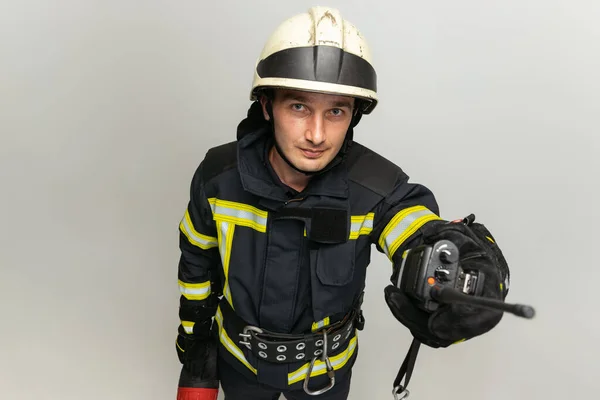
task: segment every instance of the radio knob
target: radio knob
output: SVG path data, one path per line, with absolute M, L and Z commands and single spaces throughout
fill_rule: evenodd
M 441 282 L 445 282 L 450 281 L 450 271 L 446 269 L 436 269 L 435 273 L 434 273 L 436 278 Z
M 458 261 L 458 255 L 454 252 L 451 251 L 447 249 L 444 249 L 440 251 L 439 256 L 440 260 L 445 264 L 450 264 L 454 263 Z

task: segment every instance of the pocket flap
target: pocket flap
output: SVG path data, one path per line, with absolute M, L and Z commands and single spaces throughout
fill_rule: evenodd
M 349 240 L 344 243 L 338 244 L 319 244 L 316 253 L 316 274 L 319 280 L 323 285 L 336 286 L 343 286 L 348 284 L 353 280 L 355 264 L 355 250 L 356 240 Z

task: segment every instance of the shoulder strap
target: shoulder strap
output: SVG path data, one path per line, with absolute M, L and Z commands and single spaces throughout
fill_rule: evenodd
M 202 163 L 202 176 L 205 183 L 225 171 L 237 167 L 237 142 L 234 141 L 209 149 Z
M 357 142 L 353 142 L 347 158 L 347 163 L 349 166 L 349 179 L 384 197 L 388 194 L 401 182 L 407 181 L 409 177 L 400 167 L 387 159 Z

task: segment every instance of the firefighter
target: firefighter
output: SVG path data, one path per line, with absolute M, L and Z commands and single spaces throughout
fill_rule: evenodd
M 353 368 L 358 352 L 358 333 L 365 324 L 361 305 L 372 248 L 386 255 L 393 267 L 392 281 L 397 275 L 404 251 L 416 245 L 440 239 L 452 240 L 460 247 L 461 261 L 490 274 L 483 296 L 502 300 L 507 292 L 508 268 L 497 245 L 490 252 L 491 234 L 480 224 L 478 228 L 441 219 L 435 195 L 424 185 L 410 182 L 408 175 L 398 166 L 354 140 L 354 130 L 363 115 L 371 114 L 378 104 L 376 73 L 369 48 L 362 34 L 335 9 L 316 6 L 283 22 L 270 36 L 255 66 L 248 113 L 238 125 L 236 140 L 207 150 L 192 178 L 189 202 L 179 226 L 181 255 L 178 268 L 178 282 L 181 292 L 176 350 L 182 365 L 178 386 L 178 400 L 216 400 L 220 385 L 227 400 L 277 399 L 282 394 L 289 399 L 347 399 Z M 487 333 L 501 321 L 502 313 L 457 305 L 445 306 L 432 315 L 420 309 L 391 283 L 384 291 L 386 303 L 393 315 L 421 343 L 437 349 Z M 485 246 L 480 239 L 487 235 L 490 242 Z

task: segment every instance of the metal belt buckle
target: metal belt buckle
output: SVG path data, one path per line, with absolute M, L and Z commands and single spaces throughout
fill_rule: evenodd
M 331 389 L 335 384 L 335 373 L 329 358 L 327 354 L 328 343 L 327 342 L 327 333 L 325 330 L 323 333 L 324 337 L 323 342 L 323 352 L 321 356 L 321 360 L 326 363 L 327 370 L 327 374 L 330 380 L 329 384 L 323 388 L 315 391 L 311 391 L 308 387 L 309 382 L 311 373 L 313 369 L 318 356 L 313 358 L 306 374 L 306 377 L 304 381 L 304 391 L 308 394 L 312 396 L 316 396 L 324 393 Z
M 249 349 L 251 349 L 251 344 L 249 340 L 252 336 L 251 332 L 260 333 L 258 334 L 263 333 L 263 330 L 257 327 L 249 325 L 248 325 L 244 327 L 243 332 L 238 335 L 243 338 L 243 339 L 238 342 L 243 345 L 244 345 Z
M 401 400 L 409 397 L 410 392 L 407 389 L 403 389 L 398 395 L 398 391 L 403 388 L 400 386 L 396 386 L 393 390 L 392 392 L 394 397 L 394 400 Z

